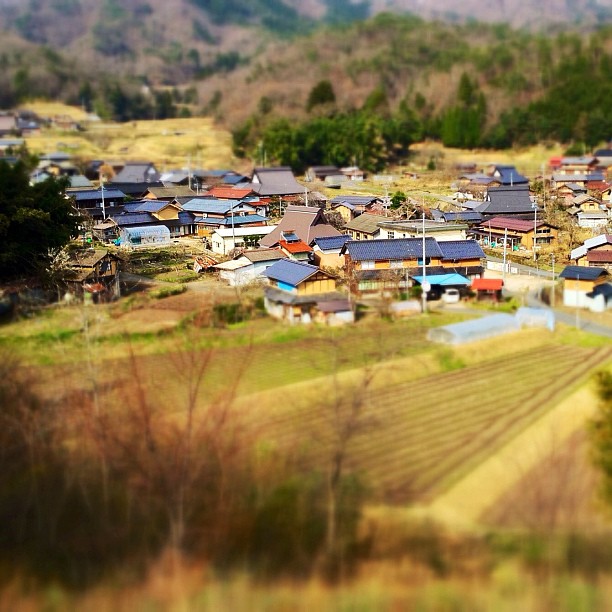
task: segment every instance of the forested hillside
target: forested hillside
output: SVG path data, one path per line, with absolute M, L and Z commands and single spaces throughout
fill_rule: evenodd
M 174 2 L 62 0 L 30 4 L 0 0 L 0 26 L 10 31 L 0 41 L 0 108 L 12 108 L 36 97 L 57 99 L 80 106 L 116 121 L 208 114 L 234 132 L 236 153 L 256 159 L 264 150 L 269 159 L 301 168 L 311 163 L 357 163 L 374 170 L 401 156 L 412 141 L 428 136 L 454 147 L 506 147 L 549 139 L 588 149 L 612 136 L 609 102 L 612 97 L 612 26 L 603 22 L 595 29 L 544 34 L 475 22 L 451 23 L 383 13 L 365 21 L 354 21 L 376 8 L 376 4 L 312 0 L 304 3 L 185 0 Z

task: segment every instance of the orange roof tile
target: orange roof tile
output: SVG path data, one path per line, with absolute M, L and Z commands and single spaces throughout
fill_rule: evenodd
M 289 242 L 282 240 L 279 241 L 279 245 L 288 252 L 293 254 L 313 251 L 314 250 L 303 241 Z

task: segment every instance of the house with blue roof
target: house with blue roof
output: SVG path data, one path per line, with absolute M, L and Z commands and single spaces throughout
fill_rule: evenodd
M 405 238 L 347 242 L 341 251 L 346 260 L 345 270 L 350 281 L 352 291 L 359 293 L 406 290 L 413 285 L 411 278 L 418 275 L 433 276 L 437 274 L 459 274 L 469 279 L 482 275 L 485 255 L 477 242 L 470 240 L 436 241 L 432 236 L 424 238 Z
M 612 307 L 612 291 L 611 274 L 604 268 L 591 266 L 571 265 L 565 267 L 558 277 L 564 279 L 563 288 L 563 302 L 564 306 L 579 308 L 587 308 L 593 311 L 601 312 Z
M 345 261 L 344 257 L 341 253 L 343 247 L 351 238 L 349 235 L 343 234 L 338 236 L 323 236 L 315 238 L 313 242 L 313 255 L 314 263 L 320 267 L 336 269 L 343 268 Z
M 120 190 L 114 188 L 90 189 L 67 189 L 66 194 L 72 201 L 74 206 L 81 214 L 85 214 L 97 221 L 98 220 L 121 213 L 123 210 L 126 198 L 126 194 Z
M 266 269 L 264 275 L 270 284 L 265 289 L 264 303 L 267 311 L 271 316 L 293 323 L 304 323 L 319 322 L 332 325 L 340 324 L 354 321 L 354 314 L 349 300 L 345 294 L 337 292 L 335 278 L 318 267 L 310 264 L 289 259 L 281 259 Z
M 182 203 L 182 208 L 194 215 L 198 236 L 210 242 L 213 231 L 219 228 L 231 228 L 263 226 L 267 225 L 268 218 L 260 214 L 260 210 L 257 205 L 246 200 L 222 200 L 210 197 L 197 197 Z
M 514 165 L 493 164 L 489 166 L 488 174 L 494 178 L 499 180 L 502 185 L 528 185 L 530 180 L 519 172 Z

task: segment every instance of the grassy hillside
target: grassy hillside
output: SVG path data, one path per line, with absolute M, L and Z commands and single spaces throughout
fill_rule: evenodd
M 86 123 L 87 116 L 80 107 L 71 107 L 57 103 L 31 102 L 24 107 L 43 117 L 51 117 L 57 115 L 68 115 L 79 122 L 85 120 L 85 132 L 68 132 L 46 128 L 41 135 L 26 138 L 28 148 L 34 153 L 42 153 L 60 150 L 66 151 L 77 160 L 99 159 L 125 161 L 151 160 L 162 170 L 167 168 L 186 167 L 190 162 L 192 167 L 219 168 L 234 167 L 239 170 L 244 162 L 238 163 L 233 157 L 231 150 L 231 134 L 215 126 L 212 119 L 203 118 L 193 119 L 171 119 L 156 121 L 138 121 L 122 124 Z

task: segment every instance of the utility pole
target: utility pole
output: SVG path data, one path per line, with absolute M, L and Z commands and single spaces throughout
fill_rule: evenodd
M 507 242 L 507 226 L 504 230 L 504 235 L 503 256 L 503 270 L 502 274 L 503 278 L 503 284 L 505 285 L 506 268 L 506 264 Z
M 426 249 L 425 226 L 425 219 L 424 202 L 423 200 L 422 223 L 422 266 L 423 270 L 421 288 L 422 286 L 422 312 L 425 313 L 427 312 L 427 295 L 429 288 L 429 284 L 427 280 L 426 271 Z
M 552 285 L 550 302 L 551 308 L 555 309 L 554 308 L 555 304 L 555 257 L 554 253 L 551 254 L 552 258 Z

